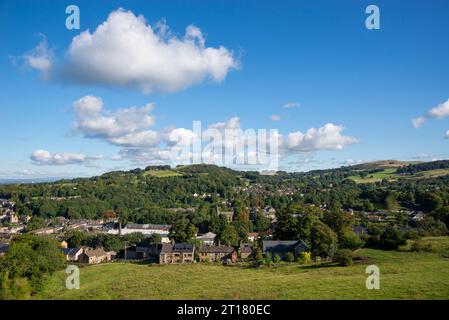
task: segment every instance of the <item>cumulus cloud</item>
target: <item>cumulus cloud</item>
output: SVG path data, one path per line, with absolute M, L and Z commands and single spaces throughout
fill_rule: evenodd
M 296 102 L 290 102 L 286 103 L 282 106 L 285 108 L 289 109 L 296 108 L 300 108 L 301 106 L 301 104 Z
M 130 147 L 143 147 L 154 146 L 159 143 L 159 134 L 155 131 L 147 129 L 155 123 L 155 119 L 150 113 L 155 107 L 151 103 L 139 108 L 134 106 L 113 112 L 103 109 L 103 102 L 101 98 L 89 95 L 80 99 L 73 103 L 76 119 L 74 126 L 76 131 L 81 133 L 88 138 L 101 139 L 105 140 L 114 145 Z
M 415 128 L 419 128 L 427 121 L 431 119 L 444 119 L 448 117 L 449 117 L 449 98 L 448 100 L 442 103 L 437 106 L 430 109 L 425 115 L 421 116 L 418 117 L 411 120 L 412 124 Z M 447 139 L 447 132 L 445 136 Z
M 279 115 L 271 115 L 270 118 L 271 121 L 279 121 L 281 120 L 281 116 Z
M 264 150 L 270 155 L 273 141 L 279 146 L 279 152 L 285 155 L 305 154 L 325 150 L 342 150 L 351 145 L 358 142 L 358 139 L 343 134 L 344 126 L 329 123 L 319 128 L 311 128 L 304 132 L 298 131 L 282 135 L 276 130 L 272 132 L 267 129 L 264 133 L 254 129 L 246 129 L 242 127 L 240 117 L 234 116 L 220 122 L 215 122 L 203 127 L 201 132 L 197 132 L 195 123 L 192 128 L 174 127 L 168 127 L 158 130 L 152 129 L 156 122 L 152 112 L 155 106 L 150 103 L 142 107 L 132 107 L 120 109 L 114 111 L 106 108 L 101 98 L 96 96 L 87 95 L 72 103 L 75 116 L 74 127 L 75 131 L 87 138 L 100 140 L 121 148 L 117 154 L 107 159 L 119 161 L 128 160 L 140 163 L 163 163 L 187 161 L 192 157 L 206 163 L 216 163 L 223 160 L 225 150 L 235 150 L 234 159 L 253 158 L 258 156 L 259 142 L 261 138 L 265 138 L 267 143 Z M 57 162 L 54 156 L 44 152 L 33 157 L 39 162 Z M 62 162 L 82 162 L 83 158 L 78 154 L 78 158 L 73 156 L 63 158 Z M 199 149 L 194 144 L 201 141 Z M 257 144 L 256 150 L 253 144 Z
M 371 161 L 369 160 L 360 160 L 346 159 L 343 163 L 343 165 L 347 166 L 351 166 L 361 164 L 368 163 Z
M 336 125 L 332 123 L 328 123 L 318 129 L 314 128 L 310 128 L 304 134 L 300 131 L 290 133 L 284 137 L 282 139 L 281 147 L 289 151 L 306 152 L 310 152 L 322 150 L 342 150 L 349 146 L 358 142 L 359 140 L 353 137 L 343 135 L 342 132 L 345 128 L 340 125 Z
M 449 129 L 445 134 L 445 139 L 449 139 Z
M 426 122 L 426 118 L 424 117 L 418 117 L 411 120 L 411 121 L 414 128 L 419 128 Z
M 53 154 L 46 150 L 35 150 L 29 158 L 36 164 L 41 165 L 58 165 L 81 164 L 88 164 L 93 161 L 100 160 L 104 157 L 100 156 L 87 156 L 81 153 L 53 153 Z
M 443 119 L 447 117 L 449 117 L 449 98 L 448 100 L 429 110 L 428 115 L 430 117 L 434 118 Z
M 53 50 L 49 47 L 48 43 L 44 35 L 40 34 L 41 39 L 37 46 L 29 52 L 24 54 L 22 58 L 26 65 L 41 72 L 44 77 L 47 77 L 48 73 L 52 68 L 54 63 L 54 54 Z
M 73 38 L 60 64 L 53 66 L 53 55 L 45 39 L 31 52 L 25 56 L 28 63 L 34 68 L 47 73 L 51 70 L 53 79 L 69 83 L 84 84 L 95 84 L 107 86 L 122 87 L 137 89 L 145 93 L 156 92 L 174 92 L 202 82 L 207 79 L 216 82 L 220 82 L 224 80 L 230 70 L 237 69 L 239 64 L 231 51 L 223 46 L 213 47 L 207 47 L 203 33 L 199 28 L 193 25 L 187 26 L 184 35 L 180 37 L 175 36 L 165 22 L 161 21 L 153 26 L 147 23 L 142 15 L 137 16 L 132 12 L 120 8 L 110 13 L 106 21 L 97 26 L 93 32 L 86 30 Z

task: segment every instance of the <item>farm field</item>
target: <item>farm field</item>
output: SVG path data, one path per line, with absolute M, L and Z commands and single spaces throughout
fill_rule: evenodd
M 148 170 L 144 172 L 144 176 L 150 176 L 162 178 L 167 177 L 178 176 L 182 176 L 182 174 L 172 170 Z
M 413 175 L 407 176 L 396 174 L 397 169 L 393 168 L 389 168 L 382 171 L 373 173 L 366 176 L 368 177 L 363 178 L 359 176 L 350 176 L 349 179 L 351 179 L 357 183 L 373 183 L 382 181 L 384 179 L 391 181 L 398 180 L 399 178 L 406 179 L 425 179 L 436 178 L 442 176 L 449 175 L 449 169 L 439 169 L 424 171 L 417 173 Z
M 150 265 L 134 263 L 115 263 L 84 267 L 80 268 L 81 278 L 81 290 L 67 290 L 64 285 L 66 274 L 62 271 L 56 274 L 49 280 L 44 289 L 34 298 L 39 299 L 261 299 L 265 300 L 280 299 L 449 299 L 449 259 L 442 256 L 440 251 L 449 249 L 449 237 L 424 239 L 428 243 L 433 243 L 434 249 L 432 253 L 420 252 L 395 251 L 384 251 L 368 249 L 362 249 L 357 253 L 366 258 L 349 267 L 342 267 L 331 264 L 316 264 L 300 265 L 296 263 L 282 264 L 277 267 L 264 267 L 256 269 L 246 266 L 228 266 L 196 264 L 192 265 Z M 365 271 L 366 265 L 376 264 L 380 269 L 380 290 L 367 290 L 365 286 L 366 275 Z

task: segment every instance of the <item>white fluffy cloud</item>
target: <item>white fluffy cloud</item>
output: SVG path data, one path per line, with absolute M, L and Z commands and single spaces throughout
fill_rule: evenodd
M 448 100 L 429 110 L 428 115 L 429 117 L 441 119 L 448 117 L 449 117 L 449 98 Z
M 207 47 L 203 33 L 199 28 L 193 25 L 188 25 L 182 38 L 174 35 L 164 21 L 151 26 L 142 15 L 137 16 L 132 12 L 120 8 L 110 13 L 106 21 L 100 24 L 93 32 L 86 30 L 73 38 L 60 64 L 54 66 L 54 57 L 44 38 L 38 46 L 24 56 L 28 65 L 44 73 L 51 73 L 52 79 L 70 83 L 85 84 L 94 84 L 137 89 L 145 93 L 156 92 L 174 92 L 202 82 L 207 79 L 217 82 L 223 81 L 230 70 L 237 69 L 239 64 L 232 52 L 223 46 L 213 47 Z
M 284 137 L 282 137 L 281 143 L 281 147 L 289 151 L 306 152 L 312 152 L 322 150 L 343 150 L 348 146 L 357 143 L 359 140 L 353 137 L 343 135 L 342 132 L 345 128 L 340 125 L 336 125 L 332 123 L 328 123 L 318 129 L 314 128 L 310 128 L 304 134 L 300 131 L 290 133 Z
M 75 129 L 86 137 L 90 138 L 103 139 L 114 145 L 130 147 L 147 147 L 159 144 L 159 134 L 155 131 L 147 129 L 155 123 L 155 118 L 149 113 L 154 109 L 154 104 L 148 104 L 143 107 L 133 107 L 121 109 L 114 112 L 108 111 L 103 109 L 103 102 L 101 98 L 89 95 L 74 102 L 73 107 L 76 116 Z
M 54 63 L 54 55 L 53 51 L 49 46 L 46 39 L 44 35 L 39 35 L 41 36 L 41 40 L 36 47 L 29 52 L 23 55 L 22 57 L 26 65 L 37 70 L 41 72 L 44 77 L 46 77 L 48 73 L 52 68 Z
M 175 156 L 179 151 L 183 157 L 193 157 L 204 162 L 214 162 L 221 159 L 224 154 L 218 154 L 224 151 L 242 147 L 249 157 L 256 157 L 258 152 L 254 148 L 254 139 L 260 139 L 257 130 L 243 128 L 239 117 L 235 116 L 221 122 L 216 122 L 203 127 L 202 136 L 195 132 L 194 128 L 170 127 L 159 130 L 151 129 L 155 124 L 155 118 L 151 113 L 154 107 L 153 103 L 142 107 L 130 107 L 113 111 L 105 108 L 102 98 L 90 95 L 81 98 L 73 103 L 73 108 L 75 116 L 74 129 L 86 138 L 97 139 L 111 144 L 120 148 L 118 154 L 107 158 L 115 161 L 128 160 L 140 163 L 173 163 L 189 160 Z M 358 142 L 358 139 L 343 134 L 344 126 L 328 123 L 321 127 L 308 129 L 305 133 L 298 131 L 282 135 L 278 132 L 274 135 L 267 130 L 265 138 L 278 143 L 280 153 L 286 156 L 310 153 L 325 150 L 342 150 L 351 145 Z M 80 154 L 52 154 L 44 150 L 38 150 L 32 154 L 33 161 L 39 164 L 53 164 L 82 163 L 93 158 Z M 194 143 L 201 140 L 200 149 L 192 148 Z M 267 142 L 267 152 L 272 153 L 272 144 Z M 246 157 L 244 153 L 233 156 L 240 159 Z
M 449 129 L 445 134 L 445 138 L 448 139 L 449 139 Z
M 419 128 L 426 122 L 426 118 L 421 116 L 422 117 L 413 118 L 411 121 L 414 128 Z
M 442 103 L 437 106 L 430 109 L 425 115 L 415 118 L 411 120 L 412 124 L 415 128 L 420 128 L 424 123 L 430 119 L 444 119 L 448 117 L 449 117 L 449 98 L 448 100 Z M 447 132 L 445 136 L 446 138 L 448 137 Z
M 81 164 L 85 164 L 93 161 L 102 159 L 102 156 L 87 156 L 81 153 L 55 153 L 53 154 L 46 150 L 37 150 L 32 153 L 30 158 L 35 164 L 42 165 L 58 165 Z

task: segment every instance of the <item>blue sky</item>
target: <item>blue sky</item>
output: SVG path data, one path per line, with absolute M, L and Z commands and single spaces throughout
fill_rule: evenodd
M 318 137 L 306 147 L 304 141 L 296 142 L 281 159 L 281 169 L 302 171 L 319 168 L 336 167 L 352 162 L 383 159 L 424 160 L 448 158 L 449 139 L 445 139 L 449 124 L 449 71 L 449 3 L 445 1 L 305 1 L 20 1 L 0 1 L 0 87 L 2 154 L 0 161 L 0 178 L 92 175 L 111 170 L 141 167 L 152 162 L 152 157 L 135 159 L 122 150 L 131 148 L 116 142 L 118 138 L 81 126 L 78 118 L 73 106 L 74 102 L 89 95 L 102 99 L 104 113 L 110 116 L 118 110 L 153 103 L 151 130 L 159 133 L 170 128 L 192 128 L 192 120 L 201 120 L 204 127 L 238 117 L 241 128 L 277 128 L 283 136 L 297 132 L 305 133 L 311 128 L 321 129 L 327 124 L 345 127 L 337 130 L 334 148 L 332 136 Z M 221 45 L 236 66 L 227 66 L 224 77 L 217 76 L 216 69 L 206 63 L 194 71 L 201 79 L 192 83 L 185 79 L 181 80 L 181 88 L 167 89 L 167 84 L 147 79 L 165 79 L 164 69 L 176 67 L 176 61 L 163 58 L 160 74 L 152 69 L 137 82 L 162 87 L 148 92 L 133 84 L 121 85 L 122 78 L 109 82 L 100 76 L 92 80 L 93 75 L 64 76 L 53 70 L 66 68 L 77 71 L 91 61 L 86 48 L 85 57 L 74 62 L 67 58 L 69 49 L 75 36 L 88 29 L 91 35 L 119 7 L 145 17 L 145 23 L 153 28 L 163 19 L 174 37 L 182 40 L 188 26 L 193 25 L 201 29 L 206 48 L 218 49 Z M 45 39 L 53 66 L 48 75 L 30 64 L 26 57 L 39 55 L 33 49 Z M 375 3 L 380 9 L 381 30 L 365 29 L 365 7 Z M 65 8 L 72 3 L 80 8 L 80 30 L 67 30 Z M 110 69 L 116 68 L 120 78 L 134 63 L 124 58 L 119 65 L 95 66 L 91 74 L 109 74 Z M 412 125 L 411 119 L 423 116 L 428 120 L 417 129 Z M 119 43 L 107 50 L 127 52 Z M 284 108 L 285 103 L 300 103 L 300 108 Z M 177 52 L 177 61 L 184 57 L 184 52 Z M 31 155 L 40 149 L 49 153 Z M 272 115 L 280 116 L 280 121 L 272 121 Z M 219 61 L 217 68 L 226 65 L 226 61 Z M 152 46 L 141 51 L 152 53 Z

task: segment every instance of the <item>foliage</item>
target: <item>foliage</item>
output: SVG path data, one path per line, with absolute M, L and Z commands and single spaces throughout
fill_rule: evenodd
M 191 239 L 197 234 L 198 230 L 195 225 L 189 222 L 183 221 L 178 221 L 170 228 L 169 233 L 169 238 L 175 241 L 175 242 L 182 243 L 186 242 Z
M 312 252 L 314 256 L 327 257 L 332 257 L 337 249 L 338 243 L 337 236 L 332 230 L 332 229 L 325 224 L 321 222 L 317 222 L 312 226 L 311 236 Z
M 370 236 L 367 241 L 367 246 L 372 248 L 376 248 L 386 250 L 397 250 L 401 246 L 406 244 L 406 239 L 404 235 L 400 230 L 393 226 L 389 226 L 383 230 L 378 229 L 372 229 Z
M 293 254 L 294 253 L 288 252 L 285 257 L 285 261 L 288 262 L 294 262 L 295 260 L 295 258 Z
M 46 277 L 54 273 L 55 271 L 63 268 L 65 264 L 65 260 L 59 248 L 59 244 L 55 239 L 45 236 L 39 236 L 27 234 L 15 237 L 11 242 L 9 249 L 6 254 L 0 261 L 0 297 L 4 299 L 10 299 L 25 298 L 37 293 L 41 288 Z
M 238 234 L 235 228 L 232 224 L 227 224 L 219 235 L 219 239 L 221 243 L 221 244 L 230 246 L 236 244 L 236 243 L 238 239 Z
M 345 249 L 356 250 L 363 247 L 364 243 L 364 241 L 351 230 L 346 230 L 342 235 L 340 239 L 339 244 L 340 248 Z
M 349 266 L 353 265 L 353 253 L 351 250 L 347 249 L 341 249 L 339 250 L 338 250 L 334 257 L 334 261 L 340 265 L 343 266 Z
M 311 261 L 312 257 L 310 252 L 302 252 L 299 254 L 298 261 L 302 264 L 309 263 Z

